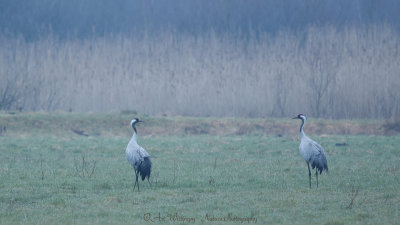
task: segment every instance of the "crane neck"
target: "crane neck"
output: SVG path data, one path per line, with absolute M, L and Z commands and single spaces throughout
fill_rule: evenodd
M 133 139 L 136 143 L 137 141 L 137 131 L 135 125 L 132 126 L 134 131 L 133 132 L 132 141 Z
M 302 119 L 302 123 L 300 127 L 300 137 L 304 137 L 305 136 L 304 129 L 305 120 L 302 118 L 301 121 Z

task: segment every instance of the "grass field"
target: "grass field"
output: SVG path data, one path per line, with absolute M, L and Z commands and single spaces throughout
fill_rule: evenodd
M 384 136 L 377 131 L 383 122 L 310 120 L 305 129 L 306 133 L 323 146 L 328 156 L 329 173 L 320 176 L 318 190 L 313 176 L 313 187 L 309 190 L 307 166 L 298 152 L 299 139 L 297 132 L 300 122 L 287 119 L 262 119 L 153 117 L 141 116 L 145 122 L 138 127 L 138 142 L 153 156 L 152 187 L 146 182 L 140 182 L 140 192 L 133 191 L 134 171 L 125 158 L 125 149 L 132 133 L 129 124 L 132 114 L 106 114 L 30 113 L 13 115 L 1 113 L 0 121 L 0 224 L 255 224 L 400 224 L 400 135 Z

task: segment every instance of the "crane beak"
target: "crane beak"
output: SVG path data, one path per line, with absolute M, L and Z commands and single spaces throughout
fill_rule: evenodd
M 291 119 L 298 119 L 298 117 L 294 117 Z

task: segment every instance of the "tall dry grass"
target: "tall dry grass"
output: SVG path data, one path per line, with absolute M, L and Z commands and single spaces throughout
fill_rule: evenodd
M 301 33 L 294 34 L 288 31 L 283 31 L 274 36 L 263 33 L 240 37 L 217 34 L 211 31 L 201 36 L 182 35 L 171 31 L 157 36 L 111 35 L 102 38 L 61 40 L 50 35 L 34 42 L 28 42 L 20 38 L 0 37 L 0 100 L 6 96 L 14 96 L 12 103 L 0 102 L 0 108 L 7 110 L 36 110 L 105 111 L 136 110 L 141 113 L 195 116 L 238 116 L 251 117 L 274 116 L 289 116 L 302 112 L 314 117 L 335 118 L 394 118 L 400 116 L 400 39 L 398 34 L 387 25 L 364 28 L 348 28 L 340 30 L 331 27 L 319 28 L 310 28 Z

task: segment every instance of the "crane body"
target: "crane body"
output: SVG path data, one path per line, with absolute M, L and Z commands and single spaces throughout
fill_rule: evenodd
M 301 155 L 307 164 L 309 173 L 309 184 L 311 189 L 311 176 L 310 163 L 312 168 L 312 169 L 316 168 L 315 175 L 316 175 L 317 187 L 318 189 L 318 172 L 321 174 L 323 170 L 329 171 L 328 170 L 328 166 L 325 152 L 321 145 L 311 139 L 311 138 L 307 137 L 304 131 L 304 125 L 307 117 L 302 114 L 297 115 L 299 116 L 292 118 L 294 119 L 298 119 L 302 120 L 302 123 L 300 127 L 300 137 L 301 141 L 299 146 L 299 150 Z
M 151 164 L 150 156 L 145 149 L 138 145 L 137 140 L 137 135 L 136 124 L 143 121 L 138 120 L 140 119 L 135 118 L 135 119 L 131 121 L 131 126 L 133 129 L 133 135 L 127 146 L 126 151 L 126 157 L 128 161 L 132 166 L 134 170 L 135 174 L 135 183 L 133 188 L 135 189 L 136 185 L 137 185 L 139 192 L 139 184 L 138 179 L 139 175 L 141 176 L 142 180 L 143 181 L 147 176 L 147 179 L 150 185 L 151 185 L 149 178 L 150 178 L 151 172 L 152 162 Z

